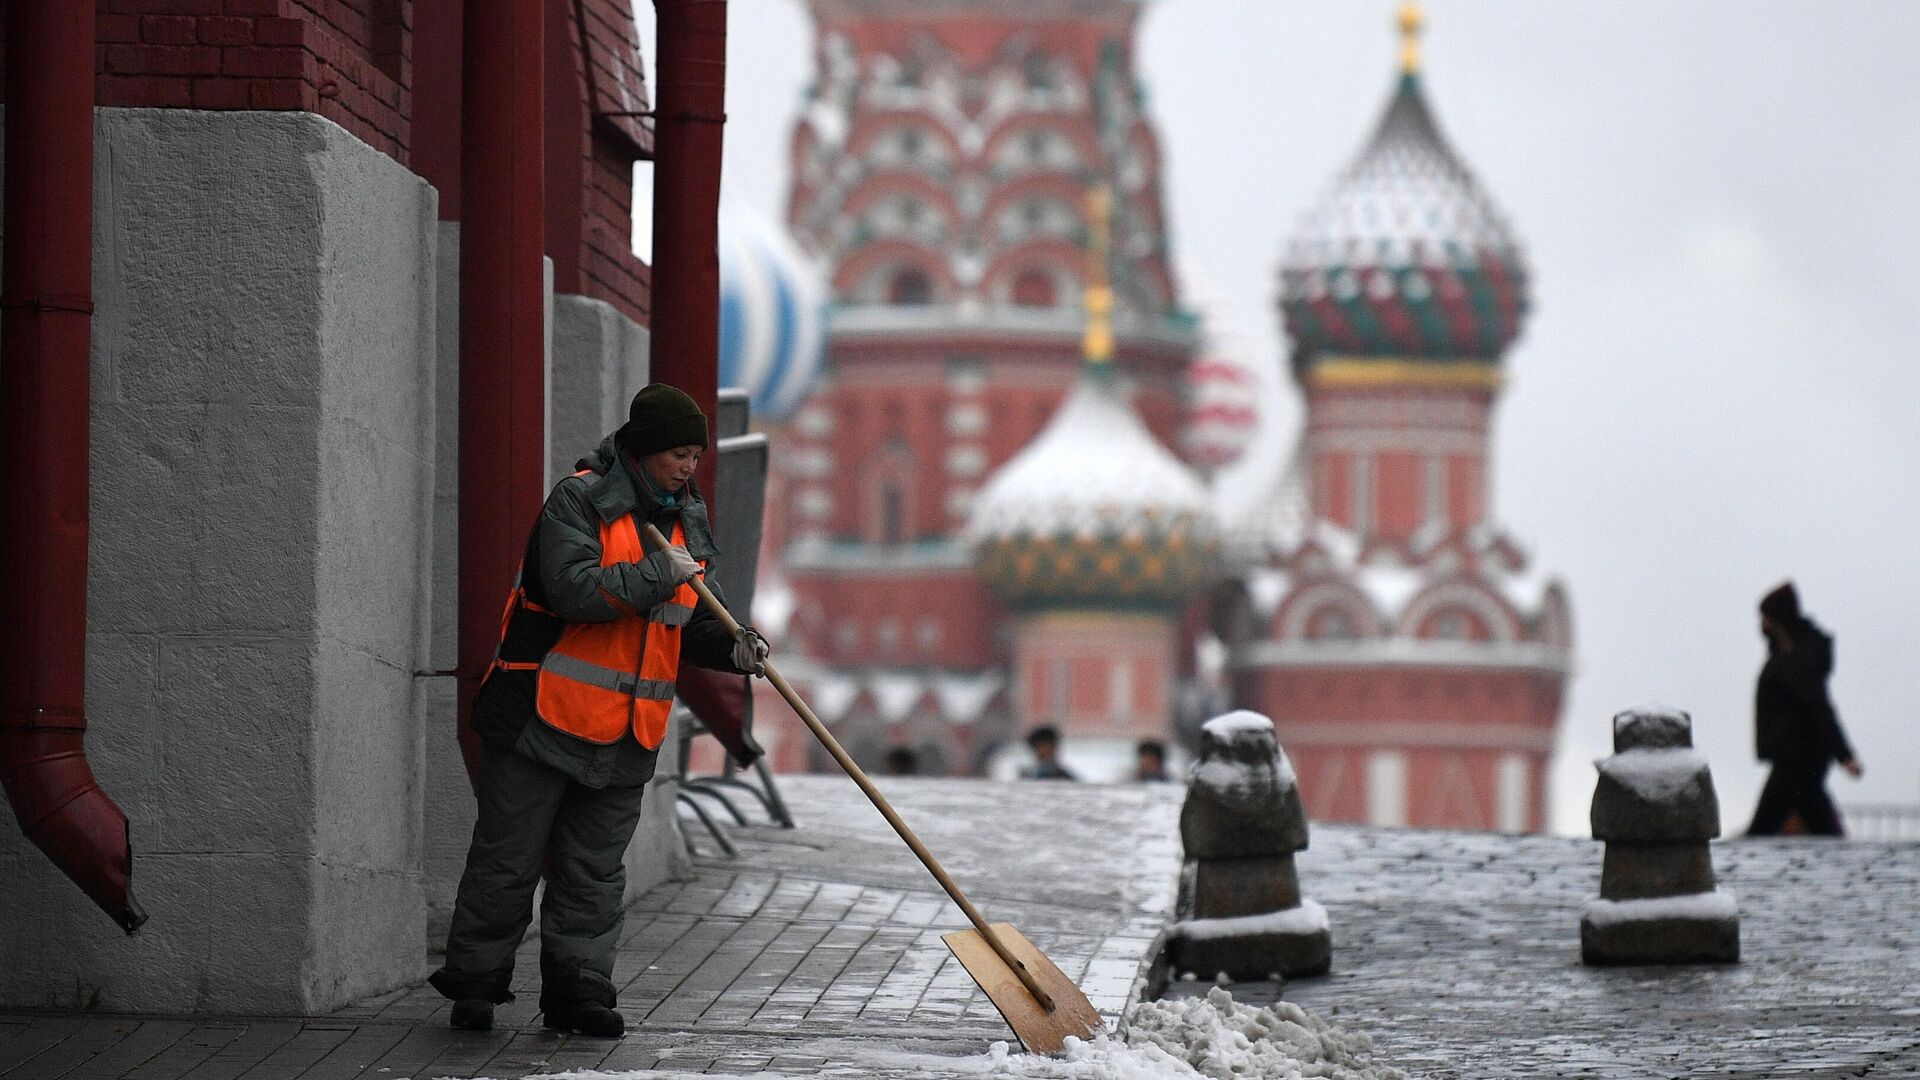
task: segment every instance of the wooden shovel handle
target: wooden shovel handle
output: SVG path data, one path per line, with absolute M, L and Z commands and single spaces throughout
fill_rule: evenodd
M 1008 965 L 1045 1011 L 1051 1013 L 1056 1007 L 1052 998 L 1039 984 L 1026 965 L 1016 958 L 987 921 L 862 770 L 769 660 L 762 664 L 762 675 L 772 684 L 898 834 L 1002 960 Z M 742 628 L 698 575 L 689 582 L 704 603 L 734 637 L 739 638 Z M 665 548 L 669 543 L 652 523 L 643 523 L 648 538 L 657 548 Z

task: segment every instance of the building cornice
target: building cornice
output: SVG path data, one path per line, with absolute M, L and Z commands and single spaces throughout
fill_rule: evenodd
M 831 309 L 828 332 L 834 340 L 858 341 L 865 338 L 938 337 L 962 335 L 1000 339 L 1025 339 L 1064 344 L 1078 352 L 1085 320 L 1076 308 L 1034 308 L 955 305 L 902 306 L 898 305 L 841 305 Z M 1131 347 L 1190 350 L 1197 346 L 1198 338 L 1193 328 L 1165 319 L 1148 319 L 1123 311 L 1114 318 L 1116 343 L 1123 353 Z
M 1555 747 L 1555 732 L 1550 728 L 1505 724 L 1464 724 L 1440 723 L 1429 720 L 1371 721 L 1363 722 L 1275 719 L 1275 730 L 1282 743 L 1289 748 L 1310 747 L 1386 748 L 1398 750 L 1421 749 L 1485 749 L 1550 753 Z
M 1302 375 L 1302 382 L 1309 390 L 1332 389 L 1369 389 L 1402 387 L 1428 389 L 1459 389 L 1492 392 L 1501 388 L 1503 376 L 1498 363 L 1479 359 L 1433 359 L 1343 356 L 1336 355 L 1313 360 Z
M 1232 654 L 1229 665 L 1238 670 L 1268 669 L 1431 668 L 1524 672 L 1564 677 L 1573 671 L 1570 650 L 1537 642 L 1489 642 L 1446 640 L 1425 640 L 1395 637 L 1351 640 L 1261 641 L 1243 645 Z
M 787 547 L 782 561 L 789 574 L 855 572 L 866 574 L 919 574 L 948 571 L 971 574 L 973 564 L 969 550 L 956 540 L 934 540 L 905 544 L 891 545 L 813 537 L 796 540 Z

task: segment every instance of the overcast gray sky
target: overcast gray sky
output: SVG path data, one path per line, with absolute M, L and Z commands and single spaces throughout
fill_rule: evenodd
M 1687 707 L 1715 773 L 1727 832 L 1743 830 L 1764 773 L 1751 756 L 1751 688 L 1763 651 L 1752 609 L 1760 594 L 1787 575 L 1798 581 L 1808 610 L 1837 635 L 1836 699 L 1868 775 L 1831 781 L 1840 800 L 1920 803 L 1920 249 L 1920 3 L 1899 0 L 1809 5 L 1778 0 L 1428 0 L 1426 87 L 1446 131 L 1514 221 L 1533 268 L 1534 315 L 1508 360 L 1511 382 L 1497 418 L 1497 515 L 1540 559 L 1566 577 L 1575 605 L 1578 660 L 1554 775 L 1556 829 L 1583 834 L 1595 758 L 1607 753 L 1610 714 L 1646 700 Z M 1281 338 L 1272 305 L 1277 257 L 1297 218 L 1365 139 L 1385 102 L 1394 68 L 1393 0 L 1158 0 L 1145 18 L 1140 61 L 1166 151 L 1175 246 L 1210 278 L 1275 391 L 1261 453 L 1283 454 L 1298 427 L 1298 405 L 1280 377 Z M 808 71 L 811 29 L 799 0 L 732 0 L 726 177 L 730 194 L 773 215 L 785 204 L 787 136 Z

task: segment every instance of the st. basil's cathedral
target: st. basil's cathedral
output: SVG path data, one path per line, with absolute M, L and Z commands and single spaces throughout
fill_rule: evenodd
M 1506 355 L 1526 316 L 1528 273 L 1509 224 L 1438 127 L 1422 86 L 1416 5 L 1401 10 L 1402 54 L 1385 113 L 1360 153 L 1304 217 L 1285 247 L 1277 299 L 1306 416 L 1292 460 L 1234 460 L 1254 432 L 1253 379 L 1193 312 L 1176 270 L 1158 140 L 1134 63 L 1139 0 L 813 0 L 816 71 L 792 139 L 789 235 L 805 255 L 771 258 L 797 279 L 814 263 L 830 293 L 823 359 L 808 390 L 783 360 L 747 360 L 751 371 L 782 370 L 777 394 L 744 377 L 775 446 L 756 618 L 775 638 L 783 669 L 863 764 L 910 762 L 919 774 L 1018 776 L 1028 730 L 1056 727 L 1067 767 L 1088 781 L 1128 779 L 1139 740 L 1181 746 L 1214 711 L 1243 706 L 1272 716 L 1316 820 L 1532 832 L 1546 827 L 1546 776 L 1572 656 L 1567 595 L 1493 521 L 1490 427 Z M 812 768 L 808 735 L 769 694 L 756 708 L 756 731 L 779 771 Z M 794 288 L 729 276 L 730 303 L 791 331 Z M 1225 507 L 1210 479 L 1224 469 L 1259 471 L 1258 497 Z

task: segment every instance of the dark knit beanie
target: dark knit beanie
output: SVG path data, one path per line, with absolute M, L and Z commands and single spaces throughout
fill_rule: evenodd
M 707 420 L 696 402 L 689 395 L 674 387 L 660 382 L 646 386 L 635 395 L 630 408 L 629 420 L 618 435 L 627 453 L 640 457 L 681 446 L 694 445 L 704 447 L 709 444 Z
M 1794 622 L 1800 618 L 1800 604 L 1794 585 L 1789 581 L 1779 586 L 1770 592 L 1760 601 L 1759 608 L 1760 613 L 1780 622 Z

